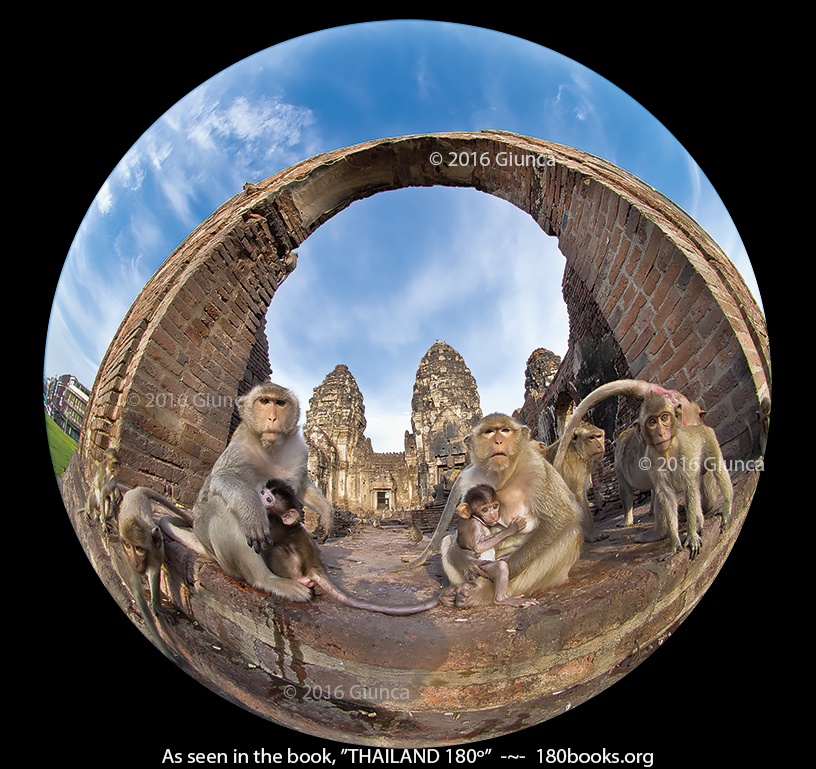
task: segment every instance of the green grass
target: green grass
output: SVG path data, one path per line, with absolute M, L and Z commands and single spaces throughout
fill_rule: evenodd
M 64 433 L 60 427 L 45 413 L 47 437 L 54 470 L 57 477 L 61 476 L 77 448 L 77 442 Z

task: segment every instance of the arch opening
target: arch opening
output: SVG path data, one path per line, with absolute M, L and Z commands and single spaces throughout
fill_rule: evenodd
M 410 136 L 367 143 L 314 157 L 246 189 L 215 212 L 171 254 L 131 307 L 103 360 L 90 399 L 79 450 L 63 480 L 63 496 L 77 533 L 99 572 L 107 569 L 100 537 L 81 520 L 85 474 L 109 444 L 119 447 L 125 485 L 145 484 L 189 506 L 227 440 L 233 410 L 223 400 L 266 372 L 255 365 L 267 341 L 263 323 L 272 298 L 297 265 L 297 249 L 319 226 L 357 200 L 385 191 L 414 186 L 470 187 L 507 200 L 530 215 L 546 234 L 557 237 L 565 262 L 563 286 L 570 319 L 569 347 L 552 389 L 554 400 L 525 404 L 525 419 L 538 431 L 546 418 L 562 418 L 567 394 L 575 401 L 603 380 L 632 376 L 680 390 L 707 409 L 706 422 L 715 428 L 727 461 L 759 456 L 759 431 L 750 428 L 770 391 L 770 356 L 765 322 L 737 271 L 711 238 L 682 211 L 645 184 L 605 161 L 566 147 L 502 132 Z M 702 557 L 661 567 L 633 559 L 629 567 L 638 596 L 605 588 L 602 558 L 589 565 L 559 594 L 558 628 L 544 622 L 520 625 L 517 665 L 510 674 L 501 653 L 507 639 L 501 626 L 475 639 L 466 627 L 439 635 L 443 614 L 418 615 L 415 636 L 371 650 L 370 637 L 397 631 L 384 623 L 320 607 L 271 607 L 264 598 L 218 577 L 215 568 L 176 548 L 170 589 L 172 601 L 186 614 L 223 633 L 241 664 L 247 660 L 280 679 L 336 680 L 353 667 L 360 682 L 405 682 L 406 700 L 377 704 L 389 716 L 387 733 L 405 746 L 462 736 L 444 712 L 467 711 L 475 736 L 492 736 L 528 725 L 518 714 L 536 712 L 539 721 L 564 710 L 557 694 L 569 688 L 580 700 L 605 687 L 635 641 L 641 646 L 681 621 L 696 603 L 730 551 L 757 485 L 757 472 L 735 477 L 735 524 L 720 540 L 709 525 Z M 304 727 L 304 710 L 280 698 L 269 702 L 269 673 L 255 675 L 239 664 L 238 682 L 219 678 L 210 687 L 235 695 L 244 686 L 249 710 L 317 735 L 379 744 L 386 732 L 382 725 L 323 703 L 310 703 Z M 546 159 L 544 163 L 435 164 L 434 153 L 496 158 L 501 154 Z M 469 667 L 476 648 L 497 650 L 478 659 L 486 687 L 468 688 L 455 660 Z M 416 670 L 380 650 L 416 644 Z M 348 643 L 339 662 L 332 657 L 331 639 L 340 632 Z M 283 610 L 287 633 L 297 634 L 297 658 L 280 637 Z M 630 418 L 625 406 L 602 417 L 618 428 Z M 427 639 L 445 636 L 451 645 L 428 646 Z M 122 590 L 114 575 L 107 574 L 108 590 Z M 553 638 L 571 638 L 569 646 L 554 645 Z M 595 591 L 588 606 L 585 591 Z

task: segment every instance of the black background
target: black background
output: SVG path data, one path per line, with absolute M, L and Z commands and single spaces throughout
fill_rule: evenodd
M 315 25 L 262 21 L 276 18 L 274 5 L 201 9 L 189 5 L 183 15 L 121 6 L 109 15 L 67 13 L 38 20 L 27 61 L 21 61 L 15 77 L 27 87 L 29 136 L 37 145 L 19 183 L 28 204 L 45 210 L 53 227 L 46 286 L 37 281 L 37 292 L 52 298 L 64 257 L 88 207 L 117 162 L 157 118 L 191 90 L 234 63 L 276 43 L 323 28 L 373 19 L 328 19 Z M 512 737 L 470 745 L 496 754 L 524 750 L 531 759 L 537 747 L 577 751 L 654 751 L 656 766 L 684 765 L 690 761 L 710 767 L 757 757 L 757 749 L 779 745 L 775 716 L 791 704 L 783 691 L 799 665 L 785 657 L 792 639 L 785 630 L 793 623 L 783 606 L 785 558 L 771 555 L 780 527 L 768 527 L 774 442 L 771 437 L 766 470 L 742 533 L 721 573 L 682 627 L 644 664 L 607 691 L 565 715 Z M 36 759 L 83 761 L 88 765 L 160 765 L 164 751 L 183 752 L 319 749 L 327 745 L 337 758 L 344 744 L 323 742 L 273 725 L 219 698 L 175 668 L 135 630 L 81 554 L 57 492 L 46 479 L 49 527 L 56 520 L 50 543 L 59 553 L 53 571 L 35 578 L 27 607 L 34 615 L 8 636 L 11 673 L 18 655 L 25 684 L 21 717 L 65 738 L 27 741 L 26 754 Z M 692 15 L 667 20 L 674 11 L 645 12 L 617 4 L 609 19 L 575 8 L 553 8 L 552 13 L 506 8 L 513 21 L 496 18 L 445 16 L 442 20 L 487 27 L 531 40 L 576 60 L 623 89 L 665 125 L 698 162 L 731 213 L 752 259 L 773 334 L 765 235 L 759 228 L 774 202 L 766 180 L 758 208 L 757 182 L 774 176 L 772 152 L 778 114 L 769 91 L 782 65 L 765 49 L 769 35 L 765 21 L 740 20 L 738 35 L 728 18 L 715 22 Z M 6 583 L 15 596 L 25 592 L 25 586 Z M 773 559 L 769 568 L 758 567 L 765 557 Z M 277 16 L 292 14 L 279 6 Z

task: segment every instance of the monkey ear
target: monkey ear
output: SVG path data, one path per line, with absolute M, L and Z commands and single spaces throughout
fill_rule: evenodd
M 524 425 L 521 428 L 520 432 L 522 436 L 526 439 L 530 439 L 530 430 L 528 426 Z
M 676 422 L 681 425 L 684 424 L 683 417 L 683 408 L 682 404 L 678 404 L 674 410 Z
M 464 437 L 463 441 L 466 447 L 470 448 L 471 446 L 472 440 L 472 436 L 473 435 L 469 434 Z
M 281 519 L 284 524 L 288 526 L 292 525 L 298 522 L 299 518 L 298 512 L 294 509 L 290 509 L 281 515 Z
M 456 507 L 460 517 L 467 518 L 471 517 L 471 514 L 469 505 L 462 503 Z
M 152 542 L 154 549 L 161 549 L 163 544 L 161 532 L 158 525 L 151 530 L 151 536 Z
M 703 422 L 707 412 L 703 410 L 699 410 L 699 420 L 702 425 Z

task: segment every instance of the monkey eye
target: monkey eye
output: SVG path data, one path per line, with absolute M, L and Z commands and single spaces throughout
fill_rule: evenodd
M 285 406 L 287 402 L 286 400 L 281 399 L 276 401 L 276 405 L 281 406 Z

